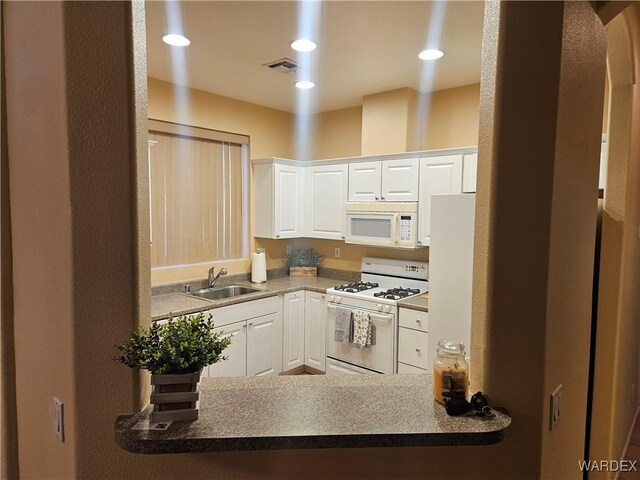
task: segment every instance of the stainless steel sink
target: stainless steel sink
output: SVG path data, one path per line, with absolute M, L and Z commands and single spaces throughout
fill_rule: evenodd
M 261 291 L 260 289 L 244 286 L 231 285 L 233 286 L 220 287 L 216 287 L 209 289 L 204 289 L 196 292 L 190 293 L 188 295 L 211 300 L 218 300 L 252 293 Z

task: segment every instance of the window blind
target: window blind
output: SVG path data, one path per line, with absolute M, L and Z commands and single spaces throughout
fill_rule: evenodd
M 219 260 L 241 258 L 243 254 L 243 224 L 243 188 L 247 180 L 246 175 L 248 160 L 242 144 L 150 131 L 149 138 L 151 146 L 149 150 L 152 242 L 151 249 L 151 267 L 192 264 Z

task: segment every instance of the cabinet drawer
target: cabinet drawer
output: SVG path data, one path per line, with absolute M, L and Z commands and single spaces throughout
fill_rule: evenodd
M 402 327 L 409 328 L 426 332 L 428 331 L 428 312 L 421 311 L 403 308 L 400 308 L 399 319 L 399 325 Z
M 429 373 L 429 371 L 416 367 L 402 363 L 398 363 L 398 374 L 422 374 Z
M 425 369 L 429 369 L 428 342 L 428 333 L 400 327 L 399 333 L 398 361 L 406 364 Z
M 220 327 L 241 321 L 273 313 L 279 313 L 282 309 L 282 297 L 277 296 L 267 298 L 243 302 L 206 311 L 204 311 L 206 319 L 210 313 L 212 315 L 216 327 Z

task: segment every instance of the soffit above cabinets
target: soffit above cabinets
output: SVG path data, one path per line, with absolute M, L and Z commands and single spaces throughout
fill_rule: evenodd
M 263 65 L 281 58 L 290 58 L 301 64 L 300 73 L 310 61 L 316 87 L 311 92 L 311 111 L 320 112 L 360 105 L 364 95 L 407 87 L 425 91 L 440 90 L 479 82 L 484 2 L 362 1 L 340 1 L 322 2 L 317 49 L 309 54 L 299 55 L 290 48 L 290 43 L 297 38 L 298 8 L 301 1 L 258 1 L 146 2 L 147 28 L 148 72 L 150 77 L 289 112 L 297 112 L 297 90 L 293 85 L 297 75 L 275 71 Z M 181 30 L 192 42 L 187 48 L 173 48 L 161 42 L 161 36 L 173 30 Z M 445 56 L 435 62 L 422 62 L 416 57 L 429 40 L 445 51 Z

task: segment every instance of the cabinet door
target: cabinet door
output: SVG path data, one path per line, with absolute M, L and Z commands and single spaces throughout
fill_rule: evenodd
M 324 294 L 316 292 L 306 291 L 305 321 L 305 365 L 324 372 L 326 364 L 326 339 L 327 307 Z
M 419 245 L 429 246 L 431 207 L 431 199 L 432 195 L 446 194 L 458 194 L 462 193 L 462 170 L 463 160 L 462 155 L 451 155 L 447 156 L 430 157 L 420 159 L 420 186 L 418 224 L 418 233 Z
M 379 161 L 367 162 L 353 163 L 349 164 L 349 187 L 348 198 L 350 202 L 371 201 L 376 201 L 380 199 L 381 193 L 381 175 L 382 163 Z
M 306 203 L 307 207 L 306 237 L 343 240 L 346 234 L 346 207 L 348 187 L 348 165 L 340 165 L 314 166 L 306 167 L 307 173 L 306 189 L 307 193 Z
M 304 366 L 305 336 L 305 302 L 304 291 L 288 293 L 284 295 L 283 304 L 283 360 L 282 370 L 287 371 L 300 366 Z
M 223 336 L 227 337 L 231 337 L 231 344 L 224 350 L 223 355 L 228 357 L 228 359 L 209 366 L 207 371 L 202 373 L 208 373 L 208 376 L 215 377 L 227 377 L 246 376 L 247 372 L 247 325 L 244 321 L 221 327 L 215 328 L 214 332 L 222 332 Z
M 282 318 L 281 313 L 274 313 L 247 320 L 247 376 L 269 376 L 279 374 L 282 370 Z
M 382 162 L 381 200 L 386 201 L 398 202 L 411 201 L 418 201 L 419 171 L 419 158 L 409 158 L 411 159 L 387 160 Z
M 274 193 L 274 206 L 275 238 L 294 238 L 303 236 L 304 212 L 304 171 L 302 167 L 291 166 L 287 165 L 275 164 L 274 169 L 275 174 L 274 179 L 275 184 Z
M 472 154 L 465 154 L 463 160 L 463 184 L 462 193 L 476 193 L 477 171 L 477 153 Z

